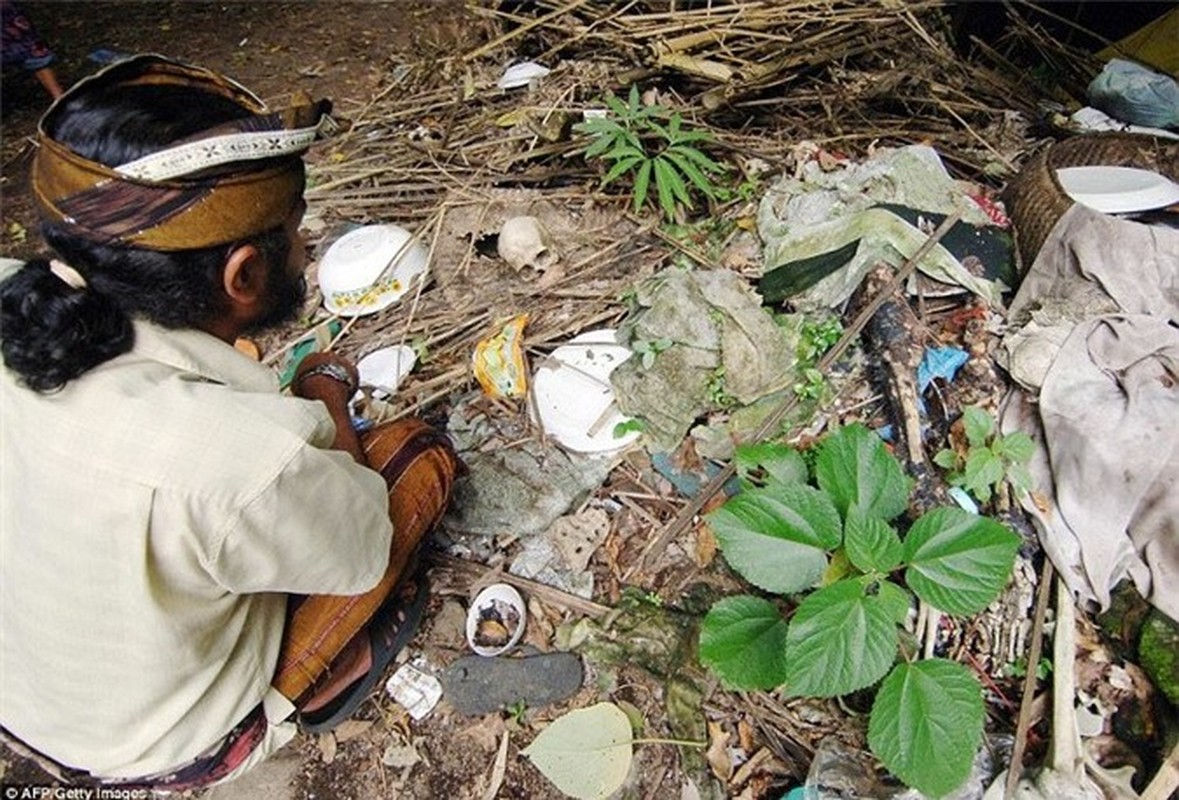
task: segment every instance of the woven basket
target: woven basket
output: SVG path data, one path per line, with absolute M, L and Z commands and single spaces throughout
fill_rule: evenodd
M 1081 166 L 1123 166 L 1149 169 L 1179 181 L 1179 141 L 1144 135 L 1121 133 L 1097 133 L 1077 136 L 1048 146 L 1032 157 L 1009 183 L 1003 193 L 1003 199 L 1016 233 L 1018 246 L 1024 269 L 1030 267 L 1053 227 L 1074 202 L 1065 192 L 1056 175 L 1056 169 Z

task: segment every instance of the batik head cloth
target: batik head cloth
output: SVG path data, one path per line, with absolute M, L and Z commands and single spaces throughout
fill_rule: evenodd
M 271 112 L 256 95 L 223 75 L 152 54 L 123 60 L 74 85 L 42 118 L 38 131 L 39 146 L 32 170 L 32 192 L 45 219 L 66 225 L 72 233 L 95 242 L 164 251 L 188 250 L 231 243 L 281 226 L 299 204 L 305 184 L 301 155 L 314 141 L 335 131 L 328 102 L 297 102 L 282 112 Z M 210 128 L 145 157 L 112 167 L 86 159 L 49 135 L 70 99 L 100 88 L 136 85 L 187 85 L 230 99 L 252 115 Z

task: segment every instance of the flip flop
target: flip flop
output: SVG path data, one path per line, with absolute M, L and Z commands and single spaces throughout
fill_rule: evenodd
M 413 584 L 399 586 L 377 611 L 369 625 L 368 632 L 372 654 L 372 665 L 366 674 L 341 691 L 338 696 L 316 711 L 298 715 L 299 726 L 305 733 L 316 734 L 331 730 L 350 717 L 368 697 L 390 663 L 416 633 L 423 617 L 429 594 L 429 586 L 425 571 L 421 570 L 406 582 Z M 413 597 L 406 603 L 404 595 L 413 590 Z

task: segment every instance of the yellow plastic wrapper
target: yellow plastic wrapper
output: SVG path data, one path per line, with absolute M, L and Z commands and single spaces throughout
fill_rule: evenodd
M 526 395 L 528 375 L 522 347 L 523 332 L 528 319 L 528 314 L 521 314 L 505 322 L 499 332 L 479 342 L 476 346 L 473 359 L 473 368 L 475 376 L 486 394 L 496 398 L 516 398 Z

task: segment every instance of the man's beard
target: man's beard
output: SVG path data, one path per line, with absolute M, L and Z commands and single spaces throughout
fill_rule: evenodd
M 270 290 L 271 304 L 267 311 L 250 325 L 248 332 L 255 333 L 271 328 L 278 327 L 296 320 L 306 298 L 307 286 L 306 280 L 302 273 L 296 276 L 290 275 L 284 264 L 271 264 L 268 279 L 268 286 Z

